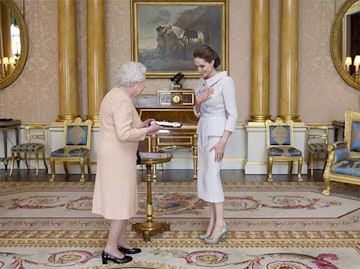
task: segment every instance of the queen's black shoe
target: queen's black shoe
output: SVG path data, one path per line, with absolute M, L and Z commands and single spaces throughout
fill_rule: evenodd
M 119 246 L 118 245 L 118 250 L 123 253 L 126 254 L 136 254 L 141 252 L 142 250 L 139 248 L 126 248 Z
M 127 263 L 131 261 L 132 261 L 132 257 L 124 255 L 124 257 L 123 258 L 119 258 L 115 256 L 104 251 L 102 253 L 102 262 L 103 264 L 107 264 L 108 261 L 111 261 L 118 264 Z

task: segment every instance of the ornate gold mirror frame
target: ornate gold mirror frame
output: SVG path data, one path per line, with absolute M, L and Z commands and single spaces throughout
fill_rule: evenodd
M 344 41 L 343 34 L 343 20 L 345 15 L 349 10 L 353 4 L 360 0 L 347 0 L 341 7 L 337 14 L 332 26 L 331 33 L 331 41 L 330 45 L 331 55 L 334 65 L 337 71 L 344 81 L 351 86 L 355 88 L 360 90 L 360 74 L 356 75 L 352 75 L 346 70 L 345 65 L 345 57 L 343 57 L 343 39 Z
M 0 75 L 0 89 L 3 89 L 13 83 L 18 77 L 21 73 L 24 67 L 27 58 L 28 50 L 28 35 L 26 25 L 22 13 L 13 0 L 0 0 L 0 57 L 0 68 L 1 66 Z M 11 21 L 16 21 L 16 25 L 19 27 L 20 33 L 20 44 L 16 59 L 9 59 L 13 55 L 9 55 L 11 50 L 11 46 L 12 42 L 6 39 L 9 37 Z

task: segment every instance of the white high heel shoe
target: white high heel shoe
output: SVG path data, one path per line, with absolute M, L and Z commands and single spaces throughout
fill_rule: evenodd
M 205 239 L 210 237 L 212 235 L 208 234 L 204 233 L 205 234 L 200 235 L 200 239 L 205 240 Z
M 221 239 L 222 238 L 224 237 L 225 238 L 228 231 L 229 230 L 227 225 L 225 222 L 224 225 L 220 232 L 218 236 L 214 238 L 212 237 L 208 237 L 204 239 L 205 243 L 210 244 L 218 244 Z

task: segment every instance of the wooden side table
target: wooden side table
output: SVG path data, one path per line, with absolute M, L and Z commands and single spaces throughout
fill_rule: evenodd
M 7 119 L 0 119 L 0 130 L 3 134 L 3 144 L 4 156 L 2 157 L 0 157 L 0 161 L 3 162 L 5 167 L 5 171 L 7 171 L 8 159 L 7 151 L 8 147 L 7 142 L 7 136 L 8 130 L 13 129 L 15 129 L 16 140 L 16 144 L 19 144 L 19 130 L 21 123 L 21 121 L 19 120 Z M 18 168 L 19 166 L 19 160 L 18 162 Z
M 198 158 L 197 145 L 197 126 L 198 118 L 194 115 L 193 108 L 193 101 L 194 91 L 192 90 L 181 90 L 178 95 L 174 92 L 160 92 L 159 95 L 140 95 L 136 101 L 136 107 L 142 120 L 153 118 L 159 121 L 181 122 L 183 124 L 181 128 L 167 128 L 149 136 L 147 138 L 144 142 L 140 142 L 139 145 L 141 151 L 158 152 L 165 152 L 169 153 L 176 150 L 189 151 L 192 153 L 193 161 L 193 178 L 197 179 L 197 162 Z M 175 102 L 172 98 L 179 97 L 179 102 Z M 163 99 L 169 99 L 167 104 Z M 156 178 L 155 168 L 153 177 Z
M 141 160 L 141 164 L 146 165 L 147 198 L 146 211 L 146 222 L 138 223 L 132 223 L 132 229 L 138 233 L 142 235 L 145 241 L 150 241 L 150 236 L 170 230 L 170 223 L 168 222 L 161 223 L 153 221 L 153 214 L 152 191 L 152 180 L 153 182 L 152 173 L 152 165 L 165 163 L 170 161 L 173 155 L 169 153 L 158 153 L 140 152 Z

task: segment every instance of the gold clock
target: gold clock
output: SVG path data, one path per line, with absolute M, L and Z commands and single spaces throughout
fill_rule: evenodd
M 160 105 L 174 105 L 187 106 L 194 105 L 194 101 L 195 99 L 193 90 L 188 89 L 186 90 L 182 90 L 162 91 L 158 91 L 159 101 Z
M 172 96 L 172 103 L 177 104 L 181 103 L 181 95 L 178 93 L 174 93 Z

